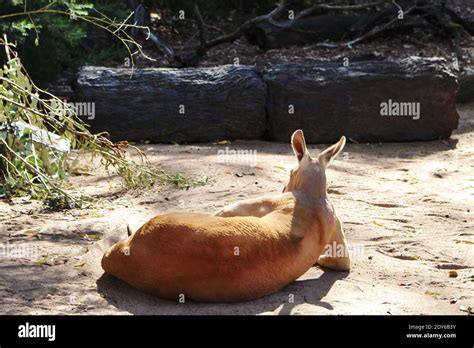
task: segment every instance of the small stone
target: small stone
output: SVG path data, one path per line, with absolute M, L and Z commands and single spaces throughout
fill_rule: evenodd
M 455 278 L 459 275 L 458 274 L 455 270 L 452 270 L 448 272 L 449 276 L 449 277 L 454 278 Z

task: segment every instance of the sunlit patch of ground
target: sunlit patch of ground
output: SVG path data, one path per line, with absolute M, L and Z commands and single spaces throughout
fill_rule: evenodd
M 134 229 L 154 215 L 173 210 L 212 212 L 233 201 L 281 191 L 290 168 L 296 164 L 290 145 L 255 141 L 241 141 L 224 144 L 172 145 L 142 145 L 150 160 L 169 172 L 181 172 L 190 176 L 209 176 L 214 180 L 211 184 L 186 190 L 158 187 L 142 192 L 121 194 L 118 178 L 107 175 L 96 167 L 91 168 L 92 176 L 71 177 L 69 188 L 96 196 L 97 201 L 91 209 L 49 212 L 38 203 L 22 199 L 15 200 L 15 205 L 0 201 L 0 251 L 11 250 L 0 257 L 0 310 L 2 314 L 104 313 L 167 314 L 397 314 L 466 314 L 467 307 L 474 306 L 473 278 L 474 274 L 474 222 L 472 218 L 474 203 L 474 105 L 462 105 L 460 126 L 451 139 L 431 142 L 388 144 L 348 144 L 339 158 L 334 161 L 328 172 L 329 194 L 343 223 L 353 254 L 353 268 L 349 275 L 312 268 L 297 281 L 278 293 L 255 301 L 236 304 L 201 304 L 189 302 L 182 304 L 160 300 L 137 292 L 119 281 L 103 275 L 99 265 L 101 253 L 114 240 L 126 237 L 125 223 L 129 222 Z M 247 156 L 224 155 L 226 146 L 229 150 L 248 150 Z M 319 145 L 309 147 L 315 153 L 325 146 Z M 14 247 L 21 251 L 19 255 L 13 254 Z

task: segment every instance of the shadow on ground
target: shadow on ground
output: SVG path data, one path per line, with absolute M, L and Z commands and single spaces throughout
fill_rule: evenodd
M 183 315 L 220 314 L 224 315 L 231 314 L 237 314 L 248 315 L 274 311 L 281 315 L 291 314 L 295 306 L 304 303 L 322 307 L 329 311 L 333 310 L 333 306 L 323 300 L 335 282 L 346 277 L 348 273 L 325 271 L 318 278 L 299 280 L 292 283 L 277 293 L 252 301 L 236 303 L 200 303 L 189 301 L 182 303 L 164 300 L 143 293 L 114 277 L 104 274 L 97 280 L 97 288 L 104 298 L 114 307 L 132 314 L 144 315 L 159 314 Z

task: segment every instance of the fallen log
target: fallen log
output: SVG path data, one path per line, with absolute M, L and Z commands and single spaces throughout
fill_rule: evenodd
M 457 126 L 458 116 L 455 105 L 457 86 L 455 75 L 445 66 L 444 60 L 436 58 L 426 59 L 411 57 L 400 62 L 355 60 L 334 62 L 320 61 L 310 65 L 277 65 L 260 71 L 250 66 L 185 69 L 150 69 L 136 70 L 132 76 L 131 70 L 94 67 L 82 68 L 75 85 L 75 102 L 95 102 L 95 118 L 86 120 L 94 132 L 108 131 L 113 140 L 164 142 L 183 142 L 243 139 L 262 139 L 266 133 L 275 141 L 286 141 L 294 130 L 300 128 L 305 131 L 306 140 L 311 143 L 326 143 L 334 141 L 345 135 L 354 141 L 366 142 L 411 141 L 447 138 Z
M 123 140 L 136 141 L 145 140 L 153 142 L 187 142 L 200 141 L 205 142 L 226 139 L 257 139 L 263 136 L 266 128 L 265 111 L 265 86 L 255 67 L 229 65 L 213 68 L 167 69 L 144 69 L 134 70 L 119 68 L 87 67 L 81 68 L 74 86 L 76 101 L 95 103 L 95 119 L 87 120 L 93 132 L 109 131 L 112 140 Z
M 250 44 L 255 45 L 264 50 L 284 47 L 305 45 L 317 42 L 330 41 L 340 41 L 347 38 L 351 27 L 359 21 L 360 17 L 352 15 L 322 15 L 317 17 L 307 18 L 300 19 L 296 21 L 287 21 L 292 25 L 279 25 L 278 23 L 266 22 L 259 23 L 248 30 L 245 35 L 246 38 Z
M 266 69 L 263 73 L 263 78 L 267 86 L 267 110 L 269 117 L 270 137 L 276 141 L 286 141 L 294 130 L 299 128 L 304 129 L 306 140 L 311 143 L 327 143 L 336 141 L 342 135 L 359 142 L 388 142 L 429 140 L 449 137 L 457 126 L 459 117 L 456 108 L 456 100 L 457 82 L 455 76 L 444 64 L 444 59 L 424 59 L 416 57 L 410 57 L 400 62 L 382 61 L 366 61 L 354 62 L 345 68 L 341 63 L 328 62 L 311 65 L 279 65 Z
M 460 103 L 474 102 L 474 68 L 468 68 L 463 69 L 465 70 L 460 74 L 459 81 L 459 90 L 457 100 Z
M 344 6 L 319 4 L 301 11 L 287 20 L 279 20 L 271 19 L 255 23 L 244 33 L 250 44 L 258 45 L 262 49 L 267 49 L 314 44 L 324 47 L 350 47 L 364 40 L 378 36 L 392 34 L 397 35 L 401 34 L 412 33 L 414 28 L 421 28 L 428 29 L 446 38 L 459 40 L 463 32 L 473 36 L 474 28 L 472 19 L 464 17 L 437 0 L 408 0 L 403 6 L 403 11 L 400 5 L 390 1 L 374 2 L 361 5 Z M 367 9 L 372 10 L 356 14 L 352 12 Z M 321 11 L 328 11 L 333 13 L 321 14 Z M 339 14 L 342 10 L 346 14 Z M 382 8 L 378 9 L 379 4 Z

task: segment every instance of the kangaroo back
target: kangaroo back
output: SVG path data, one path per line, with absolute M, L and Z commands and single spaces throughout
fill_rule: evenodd
M 224 218 L 192 213 L 170 213 L 153 218 L 127 239 L 112 246 L 104 255 L 102 265 L 105 271 L 141 290 L 167 299 L 177 299 L 181 294 L 190 299 L 202 301 L 233 301 L 253 299 L 277 291 L 307 270 L 315 260 L 308 260 L 309 265 L 301 266 L 298 256 L 302 243 L 302 239 L 292 238 L 290 234 L 270 228 L 262 219 L 253 217 L 240 217 Z

